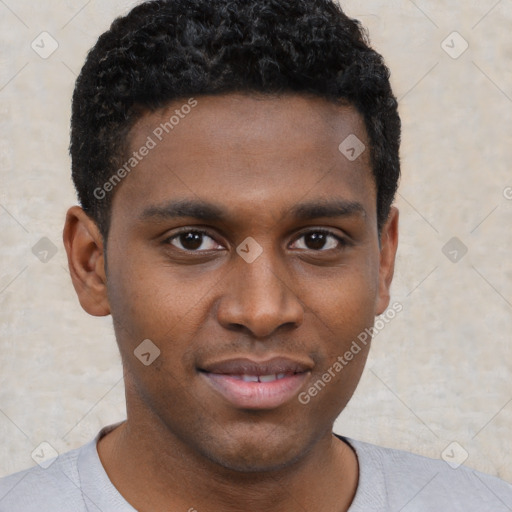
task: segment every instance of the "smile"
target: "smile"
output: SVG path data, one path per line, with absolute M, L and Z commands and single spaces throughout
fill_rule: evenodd
M 275 358 L 268 361 L 259 363 L 246 359 L 229 360 L 207 366 L 200 370 L 200 375 L 215 394 L 219 395 L 232 406 L 239 409 L 268 410 L 278 408 L 295 397 L 298 393 L 311 373 L 312 364 L 280 358 Z

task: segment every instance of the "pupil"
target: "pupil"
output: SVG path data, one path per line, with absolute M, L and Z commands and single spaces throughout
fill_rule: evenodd
M 316 250 L 321 249 L 324 247 L 325 243 L 325 237 L 326 235 L 322 233 L 313 233 L 307 235 L 306 239 L 311 242 L 313 243 L 308 244 L 307 242 L 308 247 Z
M 189 232 L 191 233 L 182 234 L 180 238 L 181 238 L 181 242 L 183 246 L 187 249 L 192 250 L 196 249 L 200 247 L 202 243 L 202 235 L 199 233 L 193 233 Z

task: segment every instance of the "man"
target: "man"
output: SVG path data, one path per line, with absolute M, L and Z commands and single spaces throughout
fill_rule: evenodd
M 63 233 L 70 271 L 82 307 L 92 316 L 112 315 L 125 374 L 127 421 L 104 428 L 91 443 L 58 457 L 47 469 L 38 467 L 4 478 L 0 484 L 1 511 L 274 511 L 511 511 L 512 491 L 508 484 L 483 474 L 403 452 L 381 448 L 331 434 L 333 423 L 353 394 L 365 364 L 370 344 L 356 341 L 388 307 L 398 239 L 398 211 L 392 205 L 399 176 L 400 121 L 386 66 L 366 42 L 360 27 L 329 0 L 158 0 L 144 3 L 116 21 L 92 49 L 78 79 L 73 99 L 71 146 L 73 177 L 81 205 L 69 209 Z

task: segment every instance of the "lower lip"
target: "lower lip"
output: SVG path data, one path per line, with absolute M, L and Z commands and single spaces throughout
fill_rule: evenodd
M 228 375 L 201 372 L 201 374 L 213 388 L 235 407 L 243 409 L 273 409 L 282 405 L 297 395 L 299 391 L 309 374 L 309 372 L 296 374 L 269 382 L 246 382 L 232 377 Z

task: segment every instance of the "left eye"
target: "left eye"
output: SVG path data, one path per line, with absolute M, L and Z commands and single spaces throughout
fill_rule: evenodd
M 312 231 L 302 235 L 297 241 L 304 239 L 303 247 L 297 247 L 300 249 L 320 251 L 323 251 L 335 249 L 344 243 L 342 239 L 327 231 Z

